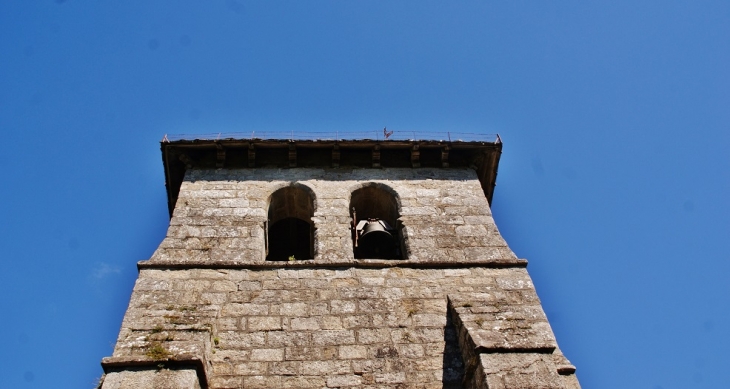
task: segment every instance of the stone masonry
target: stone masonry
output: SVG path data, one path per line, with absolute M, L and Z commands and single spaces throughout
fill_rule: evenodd
M 138 263 L 139 274 L 113 355 L 101 361 L 106 372 L 101 389 L 154 388 L 563 388 L 579 388 L 574 368 L 561 353 L 526 269 L 526 261 L 515 256 L 498 231 L 474 168 L 297 168 L 209 169 L 193 167 L 185 171 L 166 237 L 149 260 Z M 405 259 L 354 259 L 349 198 L 354 190 L 372 185 L 392 195 L 397 202 Z M 266 262 L 267 243 L 266 224 L 272 193 L 293 185 L 306 190 L 313 200 L 314 259 Z

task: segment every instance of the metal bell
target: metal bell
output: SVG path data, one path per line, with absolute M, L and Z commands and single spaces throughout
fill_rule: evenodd
M 384 257 L 390 257 L 392 252 L 397 248 L 396 239 L 393 233 L 393 229 L 388 223 L 383 220 L 377 219 L 369 219 L 367 220 L 361 220 L 356 228 L 358 236 L 358 246 L 363 253 L 374 258 Z

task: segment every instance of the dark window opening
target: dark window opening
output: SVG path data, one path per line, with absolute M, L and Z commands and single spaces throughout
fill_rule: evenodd
M 352 192 L 350 206 L 352 221 L 352 236 L 355 259 L 401 259 L 405 258 L 401 235 L 401 227 L 398 212 L 398 205 L 395 196 L 387 191 L 376 186 L 367 186 Z
M 312 219 L 314 208 L 312 196 L 305 190 L 298 186 L 289 186 L 276 191 L 271 198 L 268 215 L 267 230 L 267 260 L 278 261 L 312 259 L 314 255 L 314 246 L 313 242 L 314 228 Z
M 273 224 L 269 228 L 269 241 L 271 242 L 267 259 L 273 261 L 283 261 L 293 259 L 299 260 L 306 259 L 311 259 L 310 224 L 300 219 L 289 217 L 280 220 Z

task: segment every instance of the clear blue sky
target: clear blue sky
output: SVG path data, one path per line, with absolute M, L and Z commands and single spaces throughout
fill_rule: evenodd
M 165 235 L 168 220 L 159 141 L 165 133 L 333 130 L 455 131 L 499 133 L 505 142 L 492 209 L 499 227 L 514 251 L 525 259 L 561 348 L 573 363 L 585 388 L 724 388 L 730 384 L 730 206 L 730 1 L 498 1 L 460 2 L 294 1 L 155 1 L 5 0 L 0 3 L 0 131 L 2 136 L 0 200 L 0 334 L 0 388 L 90 388 L 101 373 L 100 358 L 110 355 L 137 273 L 135 263 L 148 258 Z

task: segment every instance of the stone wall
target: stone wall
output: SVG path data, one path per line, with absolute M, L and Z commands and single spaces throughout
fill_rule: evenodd
M 349 203 L 351 192 L 370 183 L 396 193 L 410 262 L 483 262 L 520 263 L 499 234 L 475 172 L 469 169 L 260 169 L 245 170 L 190 170 L 182 185 L 167 236 L 150 260 L 157 263 L 210 263 L 214 262 L 259 263 L 265 259 L 264 226 L 271 194 L 278 189 L 295 183 L 311 190 L 314 198 L 315 263 L 353 262 Z
M 140 272 L 113 356 L 102 361 L 108 374 L 103 389 L 146 386 L 124 385 L 122 378 L 132 382 L 184 372 L 189 380 L 191 371 L 180 366 L 195 366 L 197 381 L 184 388 L 333 388 L 344 387 L 373 388 L 578 388 L 573 369 L 560 353 L 525 267 L 527 263 L 514 255 L 499 234 L 474 171 L 466 169 L 257 169 L 249 170 L 192 170 L 186 174 L 167 236 L 150 260 L 139 263 Z M 397 195 L 408 260 L 354 260 L 350 235 L 349 195 L 358 188 L 373 183 Z M 291 184 L 306 186 L 314 198 L 315 256 L 311 261 L 265 262 L 265 224 L 270 194 Z

